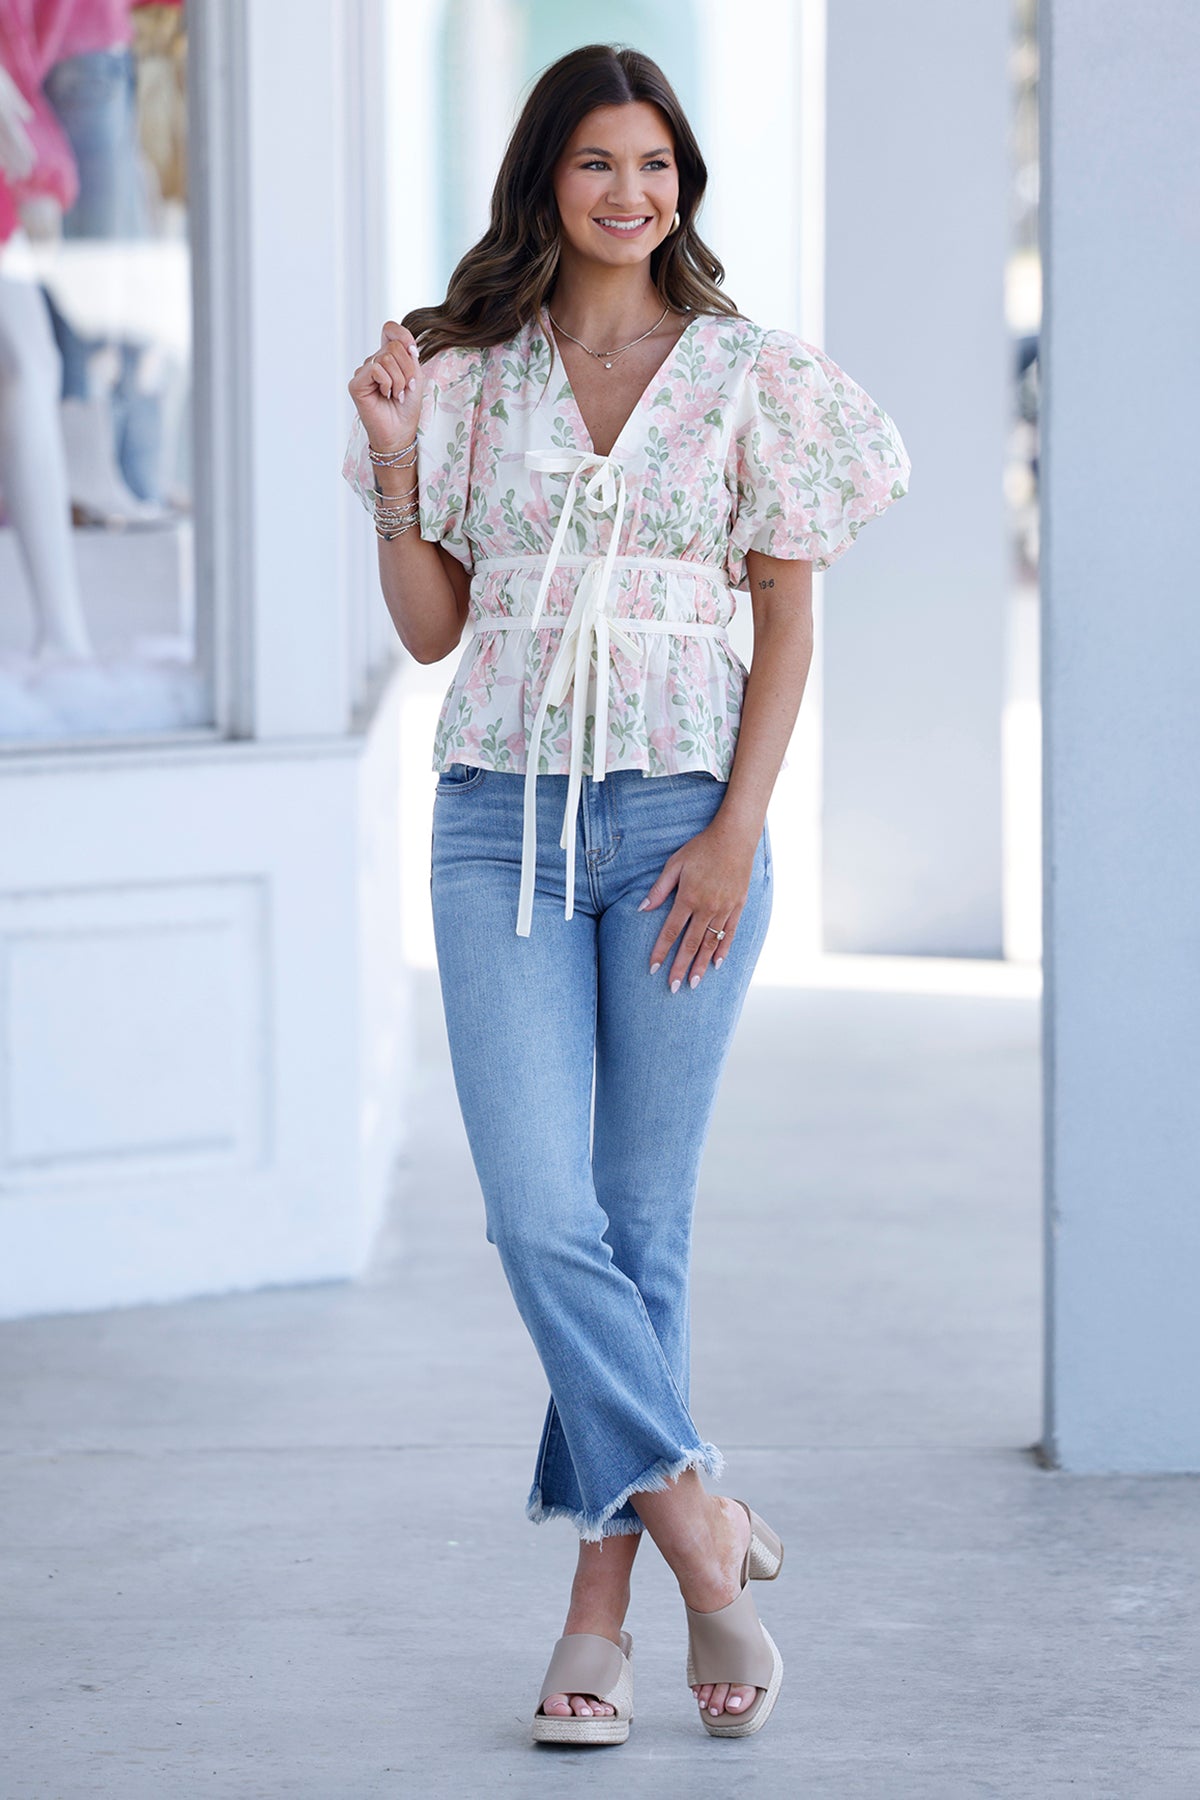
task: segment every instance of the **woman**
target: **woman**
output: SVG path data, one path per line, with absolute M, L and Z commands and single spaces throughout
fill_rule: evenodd
M 674 1571 L 686 1606 L 689 1678 L 709 1733 L 746 1736 L 766 1722 L 780 1687 L 782 1659 L 758 1618 L 749 1579 L 777 1574 L 783 1545 L 746 1503 L 706 1492 L 723 1459 L 688 1414 L 690 1230 L 699 1163 L 720 1075 L 771 912 L 771 854 L 765 811 L 801 701 L 812 650 L 811 573 L 841 556 L 863 523 L 905 492 L 909 461 L 893 422 L 818 348 L 747 320 L 718 289 L 724 271 L 694 229 L 707 171 L 679 103 L 659 67 L 635 51 L 593 44 L 567 54 L 541 75 L 513 131 L 494 191 L 490 228 L 455 268 L 445 301 L 392 323 L 348 384 L 358 412 L 342 471 L 376 518 L 382 591 L 402 641 L 419 662 L 439 661 L 474 627 L 438 722 L 431 889 L 438 965 L 457 1089 L 493 1242 L 552 1389 L 526 1514 L 571 1519 L 581 1536 L 572 1597 L 533 1718 L 536 1739 L 571 1742 L 624 1742 L 631 1712 L 631 1639 L 623 1629 L 633 1561 L 645 1529 Z M 748 578 L 756 627 L 752 677 L 734 653 L 724 630 Z

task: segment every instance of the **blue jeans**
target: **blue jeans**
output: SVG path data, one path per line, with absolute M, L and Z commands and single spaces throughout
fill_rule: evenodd
M 711 823 L 725 795 L 726 785 L 706 772 L 647 777 L 638 770 L 613 770 L 598 784 L 585 775 L 578 819 L 574 916 L 564 920 L 565 855 L 559 844 L 568 777 L 538 776 L 538 858 L 532 932 L 515 935 L 522 838 L 523 775 L 454 763 L 438 777 L 434 810 L 431 886 L 436 951 L 456 1089 L 485 1205 L 487 1231 L 544 1369 L 551 1393 L 526 1510 L 529 1519 L 570 1518 L 586 1541 L 643 1529 L 629 1496 L 661 1488 L 688 1467 L 719 1477 L 723 1455 L 700 1437 L 689 1411 L 691 1229 L 700 1162 L 719 1081 L 771 914 L 771 851 L 766 825 L 757 847 L 749 893 L 721 969 L 708 968 L 697 988 L 668 989 L 675 949 L 651 977 L 650 952 L 675 897 L 644 913 L 636 910 L 670 854 Z
M 144 238 L 149 232 L 150 208 L 138 132 L 135 56 L 130 46 L 80 53 L 60 60 L 47 73 L 42 87 L 70 142 L 78 168 L 79 190 L 75 203 L 63 217 L 64 238 Z
M 151 209 L 137 124 L 136 65 L 132 48 L 125 46 L 109 50 L 95 50 L 61 59 L 46 74 L 43 89 L 71 144 L 80 177 L 77 200 L 63 217 L 63 236 L 68 239 L 146 238 L 151 232 Z M 161 500 L 161 398 L 137 391 L 136 376 L 144 344 L 119 338 L 122 371 L 112 393 L 114 448 L 122 475 L 136 498 Z M 49 289 L 45 289 L 63 365 L 62 397 L 89 397 L 88 356 L 107 339 L 82 336 L 59 309 Z M 119 252 L 114 253 L 113 274 L 120 274 Z

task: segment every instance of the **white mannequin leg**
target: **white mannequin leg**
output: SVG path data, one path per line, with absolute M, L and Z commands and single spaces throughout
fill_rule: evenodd
M 34 654 L 89 658 L 92 651 L 80 595 L 72 535 L 70 505 L 60 411 L 61 363 L 40 289 L 31 283 L 0 274 L 0 480 L 25 567 L 35 613 Z

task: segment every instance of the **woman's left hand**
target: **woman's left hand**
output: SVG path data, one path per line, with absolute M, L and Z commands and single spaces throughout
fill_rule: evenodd
M 672 993 L 677 992 L 691 969 L 689 987 L 696 988 L 711 962 L 718 967 L 728 953 L 740 916 L 748 897 L 759 836 L 748 842 L 745 833 L 722 825 L 719 818 L 671 854 L 638 910 L 654 910 L 675 889 L 676 898 L 651 951 L 650 974 L 656 973 L 678 939 L 678 947 L 668 977 Z M 725 932 L 723 939 L 707 929 L 710 925 Z

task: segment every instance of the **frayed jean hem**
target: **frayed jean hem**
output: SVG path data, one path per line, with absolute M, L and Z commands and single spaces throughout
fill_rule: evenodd
M 533 1524 L 560 1517 L 570 1519 L 576 1526 L 582 1542 L 599 1542 L 606 1536 L 631 1535 L 645 1528 L 641 1519 L 617 1519 L 613 1517 L 635 1493 L 661 1491 L 687 1470 L 696 1468 L 713 1479 L 719 1479 L 725 1470 L 723 1454 L 712 1443 L 701 1443 L 672 1460 L 661 1459 L 645 1470 L 598 1513 L 586 1513 L 561 1505 L 545 1505 L 539 1483 L 535 1481 L 526 1504 L 526 1515 Z

